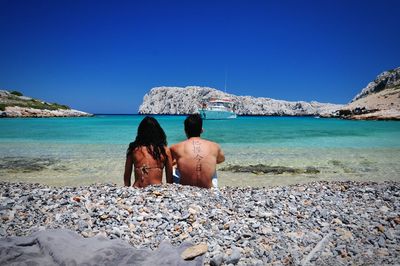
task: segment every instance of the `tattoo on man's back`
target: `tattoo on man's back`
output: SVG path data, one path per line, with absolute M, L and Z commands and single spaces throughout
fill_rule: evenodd
M 196 168 L 197 178 L 200 178 L 201 174 L 202 167 L 201 162 L 201 161 L 203 158 L 200 153 L 201 153 L 201 143 L 198 141 L 194 141 L 192 142 L 193 148 L 193 152 L 195 156 L 196 164 Z

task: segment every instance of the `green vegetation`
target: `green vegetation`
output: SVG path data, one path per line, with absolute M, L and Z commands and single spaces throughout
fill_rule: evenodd
M 29 100 L 31 101 L 27 101 L 20 104 L 19 106 L 24 107 L 39 109 L 56 110 L 60 109 L 67 110 L 65 109 L 70 109 L 69 107 L 65 105 L 61 105 L 56 103 L 51 103 L 53 104 L 43 102 L 33 99 Z
M 63 110 L 71 109 L 69 106 L 65 105 L 61 105 L 57 103 L 52 103 L 52 106 L 58 107 L 55 109 L 65 109 Z
M 16 91 L 10 91 L 9 94 L 2 94 L 1 98 L 0 99 L 0 111 L 5 111 L 6 107 L 14 107 L 29 108 L 43 110 L 68 110 L 72 109 L 69 106 L 56 103 L 48 103 L 43 101 L 30 98 L 23 98 L 19 97 L 24 95 L 20 91 Z
M 12 91 L 9 93 L 17 96 L 23 96 L 23 94 L 21 92 L 17 91 Z
M 70 107 L 56 103 L 48 103 L 33 99 L 29 100 L 23 100 L 14 95 L 10 95 L 7 99 L 3 100 L 0 104 L 0 109 L 1 111 L 5 111 L 5 107 L 8 106 L 16 106 L 21 107 L 38 109 L 43 110 L 43 109 L 52 110 L 60 110 L 58 109 L 66 110 L 70 109 Z

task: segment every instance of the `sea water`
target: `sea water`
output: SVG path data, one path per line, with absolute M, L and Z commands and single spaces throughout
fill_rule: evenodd
M 317 169 L 318 173 L 291 174 L 235 173 L 227 171 L 219 171 L 219 184 L 223 186 L 262 186 L 308 182 L 318 180 L 400 180 L 400 122 L 392 121 L 357 121 L 334 119 L 318 119 L 311 117 L 240 117 L 232 120 L 205 120 L 203 138 L 219 143 L 225 153 L 226 161 L 217 167 L 221 169 L 234 165 L 246 166 L 260 164 L 268 166 L 278 166 L 299 169 L 310 167 Z M 54 185 L 81 185 L 99 182 L 112 182 L 122 185 L 127 145 L 134 140 L 138 125 L 144 116 L 136 115 L 97 115 L 93 117 L 77 118 L 30 118 L 0 119 L 0 180 L 13 181 L 38 182 Z M 155 116 L 165 131 L 169 146 L 185 139 L 183 126 L 184 116 Z

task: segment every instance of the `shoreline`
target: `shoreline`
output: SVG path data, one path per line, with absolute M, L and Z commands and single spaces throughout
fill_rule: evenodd
M 358 174 L 352 174 L 348 173 L 343 175 L 333 174 L 321 176 L 309 174 L 266 174 L 244 173 L 218 171 L 218 189 L 267 189 L 284 186 L 309 185 L 316 182 L 368 182 L 380 184 L 387 182 L 400 182 L 398 175 L 389 177 L 368 177 Z M 78 187 L 88 186 L 111 185 L 123 187 L 123 177 L 114 178 L 94 177 L 82 179 L 78 177 L 59 177 L 55 178 L 47 177 L 37 177 L 15 178 L 19 174 L 14 174 L 7 177 L 0 177 L 0 182 L 11 183 L 22 183 L 46 186 L 53 188 Z M 162 185 L 168 185 L 163 175 Z
M 305 115 L 280 115 L 276 114 L 270 115 L 265 115 L 261 114 L 259 115 L 251 114 L 247 115 L 243 114 L 241 115 L 237 115 L 237 117 L 253 117 L 257 118 L 259 117 L 266 118 L 272 117 L 283 118 L 281 117 L 290 118 L 307 118 L 330 119 L 335 119 L 353 121 L 400 121 L 400 117 L 390 117 L 382 116 L 384 117 L 375 116 L 372 114 L 369 116 L 348 116 L 350 117 L 342 116 L 334 116 L 336 115 L 328 116 L 315 114 Z M 92 118 L 98 116 L 163 116 L 180 117 L 184 117 L 190 114 L 172 114 L 140 113 L 135 114 L 98 114 L 76 115 L 46 115 L 18 116 L 14 116 L 0 115 L 0 119 L 10 119 L 33 118 L 86 118 Z
M 282 118 L 280 117 L 295 118 L 313 118 L 330 119 L 334 119 L 354 121 L 400 121 L 400 117 L 378 117 L 374 116 L 370 117 L 366 116 L 361 118 L 357 117 L 351 117 L 335 115 L 328 116 L 316 114 L 302 115 L 281 115 L 275 114 L 271 115 L 267 115 L 259 114 L 261 115 L 251 114 L 241 114 L 236 117 L 256 117 L 254 118 L 263 117 L 277 117 Z M 190 114 L 168 114 L 146 113 L 137 113 L 135 114 L 93 114 L 93 117 L 100 115 L 105 116 L 148 116 L 146 115 L 153 116 L 163 116 L 184 117 Z M 225 120 L 230 120 L 229 118 Z
M 90 186 L 70 187 L 53 187 L 37 184 L 0 182 L 1 208 L 0 236 L 24 236 L 43 229 L 60 228 L 70 229 L 85 237 L 101 235 L 111 239 L 119 238 L 137 248 L 157 248 L 163 240 L 167 240 L 176 247 L 187 240 L 197 244 L 203 242 L 208 243 L 208 251 L 205 256 L 205 264 L 223 261 L 222 265 L 235 262 L 240 265 L 291 264 L 300 264 L 307 261 L 314 264 L 393 264 L 400 263 L 400 182 L 344 182 L 334 181 L 262 188 L 239 188 L 229 187 L 218 190 L 210 190 L 178 185 L 151 186 L 144 189 L 135 189 L 109 184 L 98 184 Z M 232 253 L 239 254 L 238 260 L 232 261 Z

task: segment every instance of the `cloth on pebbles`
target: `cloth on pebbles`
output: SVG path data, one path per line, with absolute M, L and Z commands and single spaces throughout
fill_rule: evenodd
M 110 240 L 100 236 L 85 239 L 76 233 L 69 230 L 61 229 L 39 231 L 27 237 L 11 237 L 0 239 L 0 265 L 88 265 L 154 265 L 199 266 L 203 265 L 203 256 L 198 256 L 190 261 L 185 261 L 180 258 L 180 254 L 192 244 L 185 242 L 177 248 L 165 242 L 161 243 L 158 249 L 153 251 L 146 249 L 135 249 L 128 243 L 119 239 Z

